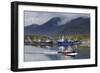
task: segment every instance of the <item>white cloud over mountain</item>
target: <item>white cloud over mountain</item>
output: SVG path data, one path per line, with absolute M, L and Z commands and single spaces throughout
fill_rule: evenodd
M 59 25 L 63 24 L 73 19 L 80 17 L 87 17 L 85 18 L 90 17 L 90 14 L 76 13 L 67 13 L 53 12 L 43 12 L 29 11 L 24 11 L 24 24 L 25 22 L 24 26 L 27 26 L 32 24 L 36 24 L 41 25 L 48 21 L 49 20 L 54 17 L 60 17 L 61 18 L 61 22 L 59 22 Z

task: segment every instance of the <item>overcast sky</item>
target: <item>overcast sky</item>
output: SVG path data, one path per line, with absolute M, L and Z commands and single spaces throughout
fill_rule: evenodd
M 24 26 L 33 25 L 31 24 L 36 24 L 41 25 L 49 20 L 54 17 L 60 17 L 61 18 L 61 22 L 58 24 L 62 24 L 67 22 L 73 19 L 80 17 L 86 17 L 84 18 L 90 17 L 90 14 L 76 13 L 67 13 L 53 12 L 43 12 L 29 11 L 24 11 L 24 24 L 25 22 Z

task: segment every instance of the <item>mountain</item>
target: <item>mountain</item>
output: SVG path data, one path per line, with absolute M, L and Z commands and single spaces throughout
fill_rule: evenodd
M 80 33 L 83 34 L 90 33 L 90 18 L 87 18 L 79 17 L 70 21 L 65 23 L 66 24 L 60 24 L 59 26 L 59 22 L 61 22 L 61 18 L 59 17 L 55 17 L 49 20 L 45 23 L 41 25 L 37 24 L 34 24 L 27 26 L 24 27 L 24 32 L 26 35 L 39 34 L 40 35 L 53 36 L 57 34 L 61 35 L 68 34 L 77 34 L 75 33 L 80 34 Z
M 58 34 L 86 34 L 90 33 L 90 18 L 84 18 L 80 17 L 75 19 L 74 19 L 67 23 L 66 23 L 59 27 L 59 28 L 58 32 L 57 30 Z
M 54 34 L 51 32 L 55 31 L 55 28 L 56 30 L 60 21 L 61 23 L 61 19 L 59 17 L 55 17 L 51 19 L 50 20 L 43 24 L 39 25 L 34 24 L 27 26 L 24 27 L 24 33 L 27 34 L 36 34 L 49 35 Z

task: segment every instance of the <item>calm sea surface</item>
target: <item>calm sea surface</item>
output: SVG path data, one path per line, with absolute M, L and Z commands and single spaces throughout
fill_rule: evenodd
M 24 48 L 24 60 L 25 62 L 32 61 L 43 61 L 56 60 L 68 60 L 72 59 L 70 60 L 75 59 L 86 59 L 90 58 L 90 48 L 79 48 L 81 47 L 74 48 L 72 49 L 78 53 L 78 55 L 71 57 L 73 56 L 65 56 L 61 54 L 46 54 L 43 52 L 55 52 L 59 50 L 59 48 L 60 47 L 56 46 L 50 48 L 42 47 L 43 48 L 39 47 L 30 46 L 28 45 L 29 46 L 25 45 Z

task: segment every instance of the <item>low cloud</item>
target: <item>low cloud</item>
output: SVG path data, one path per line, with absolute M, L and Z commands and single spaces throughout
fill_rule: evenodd
M 90 14 L 78 13 L 67 13 L 53 12 L 43 12 L 29 11 L 24 11 L 24 24 L 25 22 L 24 26 L 33 25 L 31 24 L 36 24 L 41 25 L 49 20 L 54 17 L 60 17 L 61 19 L 60 25 L 61 24 L 63 24 L 73 19 L 80 17 L 87 17 L 85 18 L 90 17 Z

